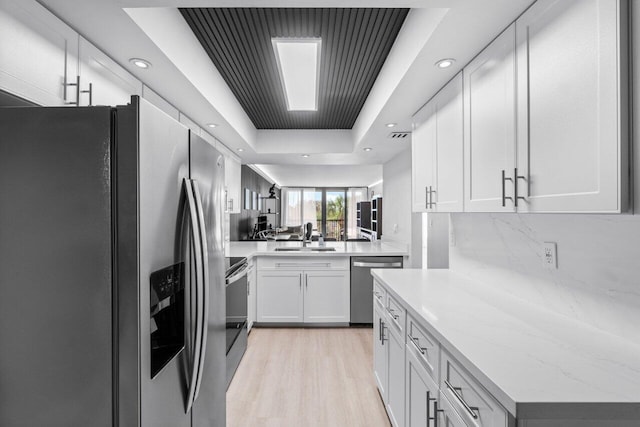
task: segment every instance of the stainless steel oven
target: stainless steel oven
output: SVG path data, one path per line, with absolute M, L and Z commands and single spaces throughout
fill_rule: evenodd
M 226 362 L 227 366 L 226 379 L 228 387 L 243 356 L 247 346 L 247 315 L 248 311 L 247 304 L 247 297 L 248 293 L 247 282 L 247 275 L 248 263 L 246 258 L 242 257 L 226 259 L 227 268 L 225 276 L 226 282 Z

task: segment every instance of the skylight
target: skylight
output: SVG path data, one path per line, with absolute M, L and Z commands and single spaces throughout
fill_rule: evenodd
M 316 111 L 318 106 L 319 67 L 320 63 L 321 38 L 273 38 L 272 42 L 287 103 L 287 110 L 292 111 Z

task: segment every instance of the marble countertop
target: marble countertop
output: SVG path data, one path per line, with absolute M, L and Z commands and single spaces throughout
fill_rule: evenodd
M 377 269 L 371 273 L 390 290 L 391 294 L 403 301 L 410 314 L 421 319 L 446 350 L 462 363 L 500 402 L 508 411 L 519 417 L 539 417 L 542 412 L 571 417 L 578 412 L 587 419 L 605 412 L 621 418 L 640 419 L 640 345 L 506 294 L 497 292 L 489 286 L 449 270 Z
M 308 251 L 295 252 L 283 251 L 274 251 L 278 247 L 302 247 L 302 241 L 291 242 L 285 241 L 242 241 L 238 242 L 229 242 L 225 249 L 225 256 L 230 257 L 277 256 L 322 256 L 408 256 L 406 245 L 387 243 L 381 241 L 371 242 L 325 242 L 325 246 L 329 248 L 335 248 L 335 251 L 318 252 Z M 308 247 L 319 247 L 319 242 L 312 242 Z

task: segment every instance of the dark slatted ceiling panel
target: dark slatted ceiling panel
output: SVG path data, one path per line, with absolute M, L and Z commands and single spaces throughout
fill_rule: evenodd
M 296 9 L 274 8 L 187 8 L 180 11 L 209 56 L 254 124 L 259 129 L 351 129 L 365 101 L 407 15 L 409 9 L 378 9 L 366 8 L 350 9 L 304 8 Z M 288 111 L 271 42 L 271 37 L 320 37 L 322 41 L 318 111 Z

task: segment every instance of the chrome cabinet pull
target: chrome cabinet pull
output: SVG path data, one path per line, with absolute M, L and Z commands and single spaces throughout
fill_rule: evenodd
M 80 76 L 76 76 L 76 82 L 74 83 L 63 83 L 64 88 L 64 92 L 63 97 L 66 105 L 72 105 L 79 106 L 80 94 Z M 76 101 L 67 101 L 67 87 L 69 87 L 70 86 L 75 86 L 76 91 Z
M 425 186 L 425 209 L 429 209 L 430 204 L 429 203 L 429 197 L 430 193 L 429 191 L 429 187 Z
M 477 411 L 479 411 L 479 407 L 472 407 L 467 404 L 460 393 L 462 389 L 460 387 L 456 387 L 452 386 L 448 380 L 444 380 L 445 384 L 451 391 L 454 395 L 457 400 L 462 404 L 464 408 L 474 419 L 478 419 Z
M 526 178 L 527 177 L 518 175 L 518 169 L 514 167 L 514 197 L 515 195 L 514 202 L 516 208 L 518 205 L 518 200 L 526 200 L 526 198 L 518 195 L 518 180 L 521 179 L 525 180 L 526 183 Z
M 433 208 L 436 204 L 436 202 L 433 202 L 433 194 L 436 193 L 436 190 L 432 190 L 432 186 L 429 186 L 430 200 L 430 208 Z
M 438 427 L 437 426 L 437 399 L 435 398 L 430 397 L 430 391 L 427 391 L 426 404 L 427 426 L 428 427 L 429 423 L 433 420 L 434 422 L 434 426 Z M 430 414 L 430 406 L 432 401 L 434 401 L 434 415 L 433 418 Z
M 512 197 L 508 197 L 506 196 L 506 192 L 505 185 L 506 181 L 513 181 L 510 177 L 506 177 L 505 170 L 502 170 L 501 173 L 502 178 L 501 182 L 502 188 L 502 206 L 505 207 L 506 205 L 506 200 L 510 200 L 514 201 Z
M 309 290 L 308 289 L 308 275 L 306 274 L 304 274 L 304 277 L 305 289 Z
M 444 410 L 442 409 L 438 409 L 438 401 L 434 402 L 434 418 L 433 416 L 434 423 L 434 427 L 437 427 L 438 425 L 438 413 L 440 412 L 444 412 Z M 435 398 L 434 400 L 436 400 Z
M 411 342 L 422 355 L 426 355 L 426 353 L 428 349 L 420 346 L 418 338 L 416 338 L 410 335 L 408 335 L 409 338 Z
M 387 310 L 388 312 L 394 320 L 397 320 L 399 317 L 399 315 L 395 314 L 395 310 L 394 310 L 390 308 Z
M 389 340 L 385 337 L 384 329 L 385 331 L 386 325 L 385 327 L 385 322 L 381 320 L 381 339 L 382 345 L 384 345 L 385 340 Z
M 301 291 L 302 289 L 302 273 L 300 273 L 299 276 L 299 284 Z
M 92 106 L 92 83 L 89 83 L 89 89 L 87 90 L 82 90 L 79 92 L 85 94 L 86 92 L 89 96 L 89 101 L 88 105 L 91 106 Z

